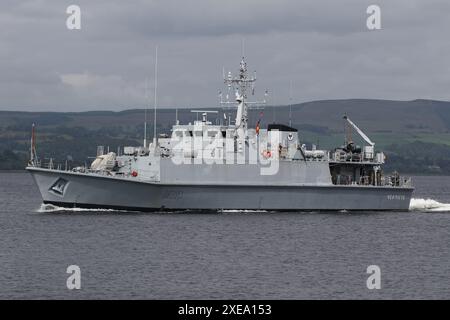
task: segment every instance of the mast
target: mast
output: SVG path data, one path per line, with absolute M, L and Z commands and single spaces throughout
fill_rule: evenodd
M 35 125 L 33 122 L 32 126 L 32 130 L 30 148 L 30 165 L 34 166 L 35 165 L 36 165 L 36 152 L 35 129 Z
M 251 88 L 251 94 L 254 95 L 254 84 L 256 80 L 256 72 L 251 76 L 249 76 L 245 58 L 243 55 L 240 65 L 238 76 L 234 77 L 230 71 L 224 79 L 224 83 L 228 86 L 228 91 L 234 90 L 236 102 L 224 101 L 221 100 L 221 104 L 232 104 L 237 103 L 237 109 L 235 125 L 236 134 L 238 138 L 247 139 L 248 121 L 248 106 L 254 104 L 263 104 L 267 101 L 247 101 L 249 91 Z M 227 93 L 227 101 L 229 95 Z M 220 92 L 220 97 L 222 96 Z
M 156 146 L 157 139 L 156 132 L 156 118 L 157 100 L 157 75 L 158 57 L 158 46 L 156 46 L 155 51 L 155 77 L 154 96 L 154 125 L 153 123 L 154 128 L 154 132 L 153 136 L 154 146 Z
M 145 95 L 146 101 L 144 109 L 144 138 L 143 143 L 145 149 L 147 146 L 147 105 L 149 101 L 148 86 L 148 78 L 146 78 L 145 91 Z
M 292 80 L 290 80 L 289 97 L 289 127 L 292 127 Z

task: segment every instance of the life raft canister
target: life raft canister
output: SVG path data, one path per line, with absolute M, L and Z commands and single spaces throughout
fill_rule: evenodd
M 138 175 L 137 171 L 132 171 L 131 175 L 134 177 L 137 177 Z

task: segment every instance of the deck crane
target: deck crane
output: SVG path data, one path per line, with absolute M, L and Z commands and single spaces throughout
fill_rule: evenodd
M 349 119 L 347 115 L 344 115 L 343 118 L 345 120 L 352 126 L 361 137 L 363 140 L 367 142 L 370 146 L 374 147 L 375 143 L 373 143 L 365 133 L 354 123 Z

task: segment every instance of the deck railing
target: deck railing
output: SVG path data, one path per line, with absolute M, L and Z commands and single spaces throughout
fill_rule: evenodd
M 380 186 L 403 187 L 412 187 L 412 182 L 411 177 L 402 177 L 396 174 L 392 175 L 382 176 L 374 181 L 373 178 L 371 180 L 370 176 L 364 176 L 360 177 L 359 181 L 356 181 L 351 178 L 351 176 L 343 175 L 338 175 L 333 178 L 333 184 L 338 185 L 344 185 L 367 186 Z

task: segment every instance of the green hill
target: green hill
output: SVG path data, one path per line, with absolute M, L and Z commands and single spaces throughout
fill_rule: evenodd
M 346 114 L 376 142 L 376 146 L 387 153 L 389 162 L 388 171 L 394 168 L 411 173 L 441 173 L 450 174 L 450 102 L 427 100 L 401 101 L 351 99 L 349 100 L 336 100 L 316 101 L 292 105 L 292 126 L 299 129 L 301 141 L 317 144 L 323 148 L 332 148 L 342 144 L 344 137 L 344 124 L 341 115 Z M 144 110 L 134 109 L 119 112 L 103 111 L 79 112 L 26 112 L 0 111 L 0 169 L 23 169 L 28 158 L 31 124 L 36 123 L 38 153 L 41 158 L 53 157 L 56 161 L 65 162 L 66 158 L 73 159 L 72 165 L 83 164 L 95 155 L 97 145 L 109 146 L 110 150 L 116 150 L 118 146 L 129 145 L 138 145 L 142 143 Z M 249 125 L 254 126 L 261 114 L 263 126 L 273 122 L 289 124 L 289 106 L 269 106 L 261 110 L 251 110 L 249 116 Z M 175 121 L 175 109 L 158 109 L 157 114 L 157 133 L 169 133 L 172 125 Z M 178 109 L 178 118 L 181 123 L 193 122 L 197 117 L 187 109 Z M 235 110 L 228 109 L 224 111 L 234 119 Z M 148 119 L 153 120 L 153 110 L 148 110 Z M 148 133 L 153 132 L 152 124 L 149 120 Z M 220 114 L 217 119 L 208 120 L 221 122 L 223 118 Z

